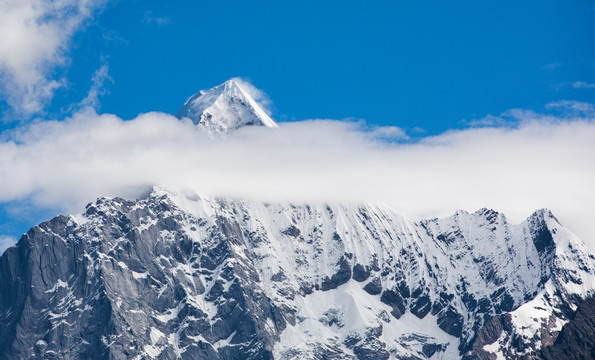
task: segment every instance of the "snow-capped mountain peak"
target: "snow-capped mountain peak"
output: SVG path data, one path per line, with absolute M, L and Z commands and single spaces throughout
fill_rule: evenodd
M 270 117 L 259 103 L 250 95 L 251 91 L 243 81 L 234 78 L 225 82 L 206 91 L 201 91 L 190 97 L 178 111 L 176 115 L 179 119 L 188 118 L 213 137 L 220 136 L 245 126 L 263 126 L 271 128 L 277 128 L 276 124 Z

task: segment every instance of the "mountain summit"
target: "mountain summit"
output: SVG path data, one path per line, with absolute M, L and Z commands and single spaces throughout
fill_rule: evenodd
M 202 91 L 190 97 L 178 111 L 175 116 L 179 118 L 189 118 L 196 124 L 203 129 L 211 136 L 216 137 L 246 126 L 264 126 L 272 128 L 277 127 L 276 123 L 269 117 L 265 111 L 251 95 L 249 90 L 243 82 L 237 79 L 230 79 L 222 84 L 214 87 L 206 91 Z

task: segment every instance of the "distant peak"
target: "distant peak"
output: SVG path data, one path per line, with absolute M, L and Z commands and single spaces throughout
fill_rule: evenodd
M 179 118 L 188 118 L 212 137 L 217 137 L 246 126 L 263 126 L 276 129 L 277 125 L 251 94 L 261 94 L 258 90 L 248 83 L 237 78 L 233 78 L 206 91 L 202 90 L 188 99 L 175 115 Z
M 529 216 L 528 220 L 533 223 L 539 222 L 543 222 L 550 218 L 554 220 L 556 223 L 560 224 L 559 220 L 558 220 L 552 212 L 552 211 L 546 208 L 542 208 L 537 210 L 530 216 Z

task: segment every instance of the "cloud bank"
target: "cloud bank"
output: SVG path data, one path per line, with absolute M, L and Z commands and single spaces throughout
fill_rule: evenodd
M 73 35 L 94 13 L 106 0 L 63 0 L 57 1 L 35 0 L 0 0 L 0 70 L 0 93 L 6 98 L 9 105 L 18 113 L 28 115 L 41 111 L 45 103 L 50 100 L 55 90 L 64 84 L 63 80 L 54 78 L 53 70 L 66 64 L 69 43 Z
M 574 111 L 553 115 L 516 110 L 504 115 L 507 126 L 472 128 L 414 140 L 408 139 L 397 128 L 371 129 L 362 123 L 326 120 L 315 120 L 281 124 L 279 129 L 245 128 L 223 139 L 211 140 L 192 125 L 162 113 L 147 113 L 127 122 L 113 115 L 98 115 L 90 108 L 66 120 L 36 123 L 3 134 L 0 143 L 0 202 L 27 200 L 35 206 L 60 208 L 68 212 L 81 212 L 84 205 L 99 196 L 138 197 L 154 184 L 195 189 L 200 194 L 233 196 L 267 201 L 320 202 L 375 202 L 382 203 L 411 218 L 446 216 L 458 209 L 474 211 L 485 206 L 505 213 L 512 222 L 520 222 L 538 208 L 548 208 L 595 250 L 595 230 L 591 224 L 595 201 L 595 118 L 590 114 Z M 589 109 L 587 104 L 568 103 L 556 105 L 571 109 Z M 386 141 L 386 136 L 403 141 Z

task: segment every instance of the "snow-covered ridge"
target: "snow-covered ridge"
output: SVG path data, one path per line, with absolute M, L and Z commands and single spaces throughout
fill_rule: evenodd
M 273 128 L 277 127 L 276 123 L 272 120 L 262 107 L 249 93 L 242 82 L 236 79 L 230 79 L 224 83 L 214 87 L 206 91 L 201 91 L 188 99 L 175 115 L 179 118 L 188 118 L 213 137 L 220 136 L 245 126 L 263 126 Z
M 580 301 L 593 294 L 595 287 L 595 256 L 547 210 L 537 211 L 520 225 L 509 224 L 504 215 L 484 208 L 474 213 L 460 211 L 449 218 L 411 221 L 387 208 L 371 205 L 275 204 L 200 196 L 194 193 L 156 188 L 148 198 L 134 201 L 102 198 L 88 206 L 84 214 L 57 218 L 34 228 L 0 259 L 1 284 L 11 284 L 0 304 L 0 332 L 7 331 L 0 339 L 0 357 L 58 354 L 63 358 L 79 358 L 95 352 L 130 358 L 248 359 L 253 358 L 304 359 L 327 358 L 365 359 L 412 358 L 424 359 L 489 358 L 515 358 L 530 354 L 551 343 Z M 31 329 L 33 318 L 45 319 L 45 325 Z M 17 294 L 28 292 L 28 302 L 21 303 Z

